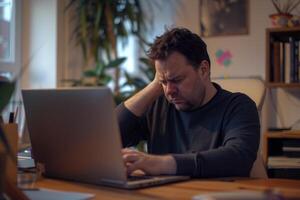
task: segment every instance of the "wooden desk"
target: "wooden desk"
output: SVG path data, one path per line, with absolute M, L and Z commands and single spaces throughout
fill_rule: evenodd
M 106 199 L 110 200 L 121 199 L 127 200 L 143 199 L 147 200 L 160 199 L 191 199 L 194 195 L 204 193 L 220 191 L 228 191 L 241 189 L 260 190 L 258 191 L 269 189 L 278 189 L 286 199 L 300 199 L 300 181 L 296 180 L 278 179 L 237 179 L 233 181 L 209 180 L 194 179 L 188 181 L 143 189 L 135 190 L 128 190 L 116 189 L 108 187 L 64 181 L 60 180 L 50 179 L 43 178 L 32 185 L 32 187 L 39 187 L 59 190 L 91 193 L 96 195 L 94 199 Z

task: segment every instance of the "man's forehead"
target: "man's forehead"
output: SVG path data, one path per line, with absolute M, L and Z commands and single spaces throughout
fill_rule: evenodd
M 172 79 L 177 77 L 180 76 L 184 75 L 186 71 L 188 71 L 190 66 L 177 64 L 175 63 L 172 65 L 170 65 L 163 63 L 165 61 L 157 61 L 159 62 L 155 63 L 156 72 L 157 72 L 159 77 L 161 78 L 168 79 Z
M 171 70 L 158 70 L 157 73 L 158 71 L 158 75 L 160 79 L 173 79 L 182 75 L 182 72 L 174 70 L 175 71 Z

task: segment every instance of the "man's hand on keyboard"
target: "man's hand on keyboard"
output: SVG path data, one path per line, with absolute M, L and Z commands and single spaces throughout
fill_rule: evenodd
M 122 148 L 122 153 L 124 162 L 127 169 L 128 174 L 130 174 L 136 170 L 142 170 L 145 174 L 150 175 L 174 174 L 176 173 L 176 162 L 174 158 L 170 155 L 153 155 L 137 151 L 132 149 L 127 148 L 123 149 Z

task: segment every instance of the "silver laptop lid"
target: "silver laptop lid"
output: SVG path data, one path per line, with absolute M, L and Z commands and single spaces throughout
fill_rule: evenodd
M 71 89 L 58 89 L 22 90 L 26 117 L 31 140 L 34 159 L 45 166 L 45 174 L 49 176 L 68 179 L 83 181 L 91 183 L 98 183 L 102 180 L 108 179 L 124 182 L 126 181 L 126 173 L 121 154 L 121 141 L 117 122 L 114 110 L 114 103 L 111 92 L 108 88 L 73 88 Z

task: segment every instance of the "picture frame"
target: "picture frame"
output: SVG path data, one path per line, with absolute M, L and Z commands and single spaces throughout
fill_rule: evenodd
M 200 35 L 204 37 L 222 36 L 233 35 L 244 35 L 249 33 L 249 0 L 200 0 L 199 6 L 200 16 Z

